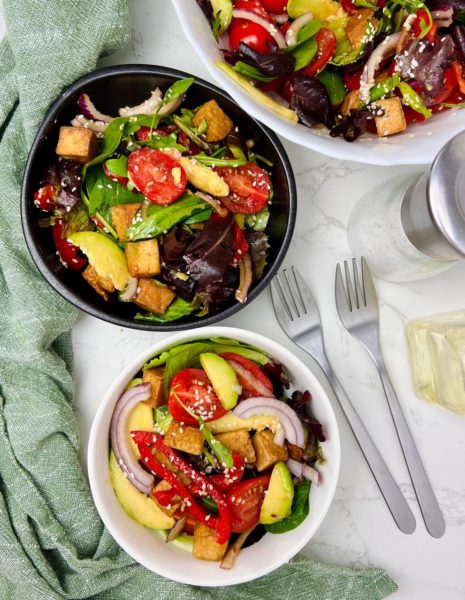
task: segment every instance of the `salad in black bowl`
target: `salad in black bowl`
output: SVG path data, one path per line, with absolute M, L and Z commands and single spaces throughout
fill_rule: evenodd
M 247 116 L 217 88 L 181 73 L 153 67 L 128 66 L 105 69 L 79 81 L 54 105 L 35 142 L 27 165 L 23 193 L 23 220 L 27 243 L 40 270 L 57 290 L 81 308 L 105 320 L 134 327 L 178 329 L 216 320 L 233 312 L 259 292 L 284 255 L 293 229 L 295 193 L 292 173 L 283 150 L 275 137 Z

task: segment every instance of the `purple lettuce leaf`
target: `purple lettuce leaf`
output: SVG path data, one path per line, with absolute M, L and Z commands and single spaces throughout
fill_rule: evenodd
M 264 75 L 277 78 L 286 76 L 294 72 L 295 62 L 295 57 L 290 53 L 283 50 L 277 50 L 270 52 L 260 52 L 252 48 L 243 42 L 241 42 L 236 50 L 224 52 L 224 56 L 227 61 L 232 64 L 241 61 L 256 68 Z
M 368 118 L 374 117 L 369 109 L 362 109 L 356 110 L 352 109 L 347 115 L 343 116 L 339 123 L 332 128 L 330 132 L 330 137 L 336 137 L 340 136 L 344 137 L 345 141 L 352 142 L 356 140 L 361 135 L 366 131 Z
M 82 164 L 68 159 L 58 158 L 59 159 L 47 169 L 43 180 L 43 184 L 50 184 L 59 187 L 59 192 L 56 201 L 57 208 L 63 213 L 70 210 L 80 201 L 80 195 L 82 171 Z
M 300 122 L 309 127 L 322 123 L 331 130 L 334 124 L 334 115 L 328 94 L 322 83 L 315 78 L 302 75 L 296 77 L 294 83 L 294 88 L 290 105 L 296 111 Z
M 266 233 L 258 231 L 246 231 L 245 234 L 246 239 L 249 245 L 249 251 L 251 256 L 252 262 L 254 279 L 260 279 L 267 264 L 267 254 L 270 247 L 268 235 Z

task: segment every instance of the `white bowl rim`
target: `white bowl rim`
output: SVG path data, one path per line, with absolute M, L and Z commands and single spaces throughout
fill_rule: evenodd
M 247 582 L 262 577 L 286 563 L 302 549 L 315 534 L 326 515 L 333 500 L 339 478 L 341 449 L 340 444 L 340 435 L 336 417 L 326 392 L 312 370 L 289 350 L 273 340 L 260 334 L 239 328 L 223 326 L 210 326 L 199 329 L 183 331 L 167 337 L 151 345 L 128 364 L 110 386 L 100 404 L 93 421 L 89 439 L 87 457 L 89 482 L 95 505 L 106 528 L 118 544 L 137 562 L 148 569 L 170 580 L 201 587 L 224 587 Z M 189 576 L 162 568 L 155 570 L 152 564 L 148 563 L 136 545 L 121 540 L 103 500 L 103 480 L 96 451 L 96 445 L 103 427 L 108 430 L 109 424 L 103 422 L 106 410 L 112 400 L 114 404 L 127 383 L 149 358 L 178 343 L 210 338 L 213 337 L 230 338 L 254 345 L 259 348 L 263 347 L 273 356 L 273 349 L 279 354 L 286 356 L 287 361 L 282 361 L 285 366 L 293 362 L 306 371 L 313 382 L 312 392 L 317 389 L 320 400 L 324 403 L 331 425 L 333 433 L 331 440 L 333 447 L 331 460 L 334 473 L 330 481 L 324 482 L 327 487 L 327 497 L 321 510 L 312 521 L 308 529 L 298 542 L 276 560 L 267 566 L 258 570 L 253 577 L 241 576 L 237 570 L 223 571 L 225 581 L 204 582 L 194 581 Z M 118 395 L 112 399 L 118 390 Z

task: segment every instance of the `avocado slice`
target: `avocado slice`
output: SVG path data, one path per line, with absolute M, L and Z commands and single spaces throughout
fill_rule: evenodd
M 219 12 L 219 23 L 218 36 L 225 32 L 228 28 L 231 22 L 233 9 L 232 0 L 210 0 L 215 18 Z
M 129 279 L 129 273 L 125 254 L 117 244 L 101 233 L 88 231 L 74 233 L 68 239 L 69 242 L 80 248 L 83 253 L 88 257 L 90 263 L 94 268 L 99 276 L 105 278 L 109 278 L 113 283 L 117 290 L 123 290 L 127 287 Z
M 125 512 L 133 519 L 142 525 L 149 528 L 158 530 L 171 528 L 174 524 L 174 519 L 163 513 L 154 500 L 140 492 L 129 482 L 118 464 L 113 451 L 111 451 L 109 460 L 110 478 L 113 487 L 118 500 Z
M 154 431 L 154 422 L 153 409 L 149 406 L 141 402 L 134 407 L 128 418 L 126 427 L 127 437 L 135 455 L 139 460 L 140 456 L 138 448 L 130 436 L 130 432 L 135 430 L 150 431 Z
M 262 524 L 271 524 L 281 520 L 288 516 L 291 511 L 294 494 L 294 489 L 291 475 L 284 462 L 279 462 L 274 467 L 272 472 L 268 489 L 263 503 L 261 509 L 259 522 Z
M 294 111 L 283 106 L 255 87 L 244 77 L 233 69 L 228 63 L 221 61 L 216 61 L 215 65 L 229 76 L 241 87 L 253 97 L 259 103 L 281 117 L 293 123 L 297 123 L 298 119 L 297 115 Z
M 200 355 L 200 362 L 208 377 L 212 385 L 214 390 L 225 409 L 230 410 L 236 406 L 240 388 L 235 372 L 229 363 L 220 356 L 214 353 L 204 353 Z

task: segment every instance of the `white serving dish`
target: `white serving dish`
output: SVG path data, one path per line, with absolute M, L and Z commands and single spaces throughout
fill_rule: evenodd
M 91 431 L 88 452 L 88 468 L 90 485 L 95 503 L 102 520 L 112 536 L 127 553 L 148 569 L 170 579 L 184 583 L 199 586 L 225 586 L 242 583 L 263 576 L 287 562 L 307 544 L 317 531 L 329 509 L 337 486 L 340 462 L 340 439 L 336 419 L 328 398 L 317 378 L 304 364 L 289 351 L 276 342 L 255 333 L 235 328 L 211 326 L 195 331 L 181 332 L 153 345 L 131 362 L 114 382 L 103 399 L 94 420 Z M 292 531 L 278 535 L 266 534 L 258 543 L 241 551 L 234 567 L 229 571 L 220 569 L 219 564 L 201 561 L 193 558 L 190 553 L 171 544 L 166 544 L 158 532 L 145 528 L 129 517 L 118 502 L 110 482 L 108 461 L 109 453 L 109 427 L 114 406 L 128 383 L 148 359 L 174 344 L 208 337 L 229 337 L 257 346 L 285 365 L 291 380 L 291 387 L 310 390 L 313 395 L 313 414 L 322 422 L 327 440 L 323 445 L 326 463 L 318 467 L 323 483 L 318 487 L 312 485 L 310 495 L 310 514 L 300 526 Z

